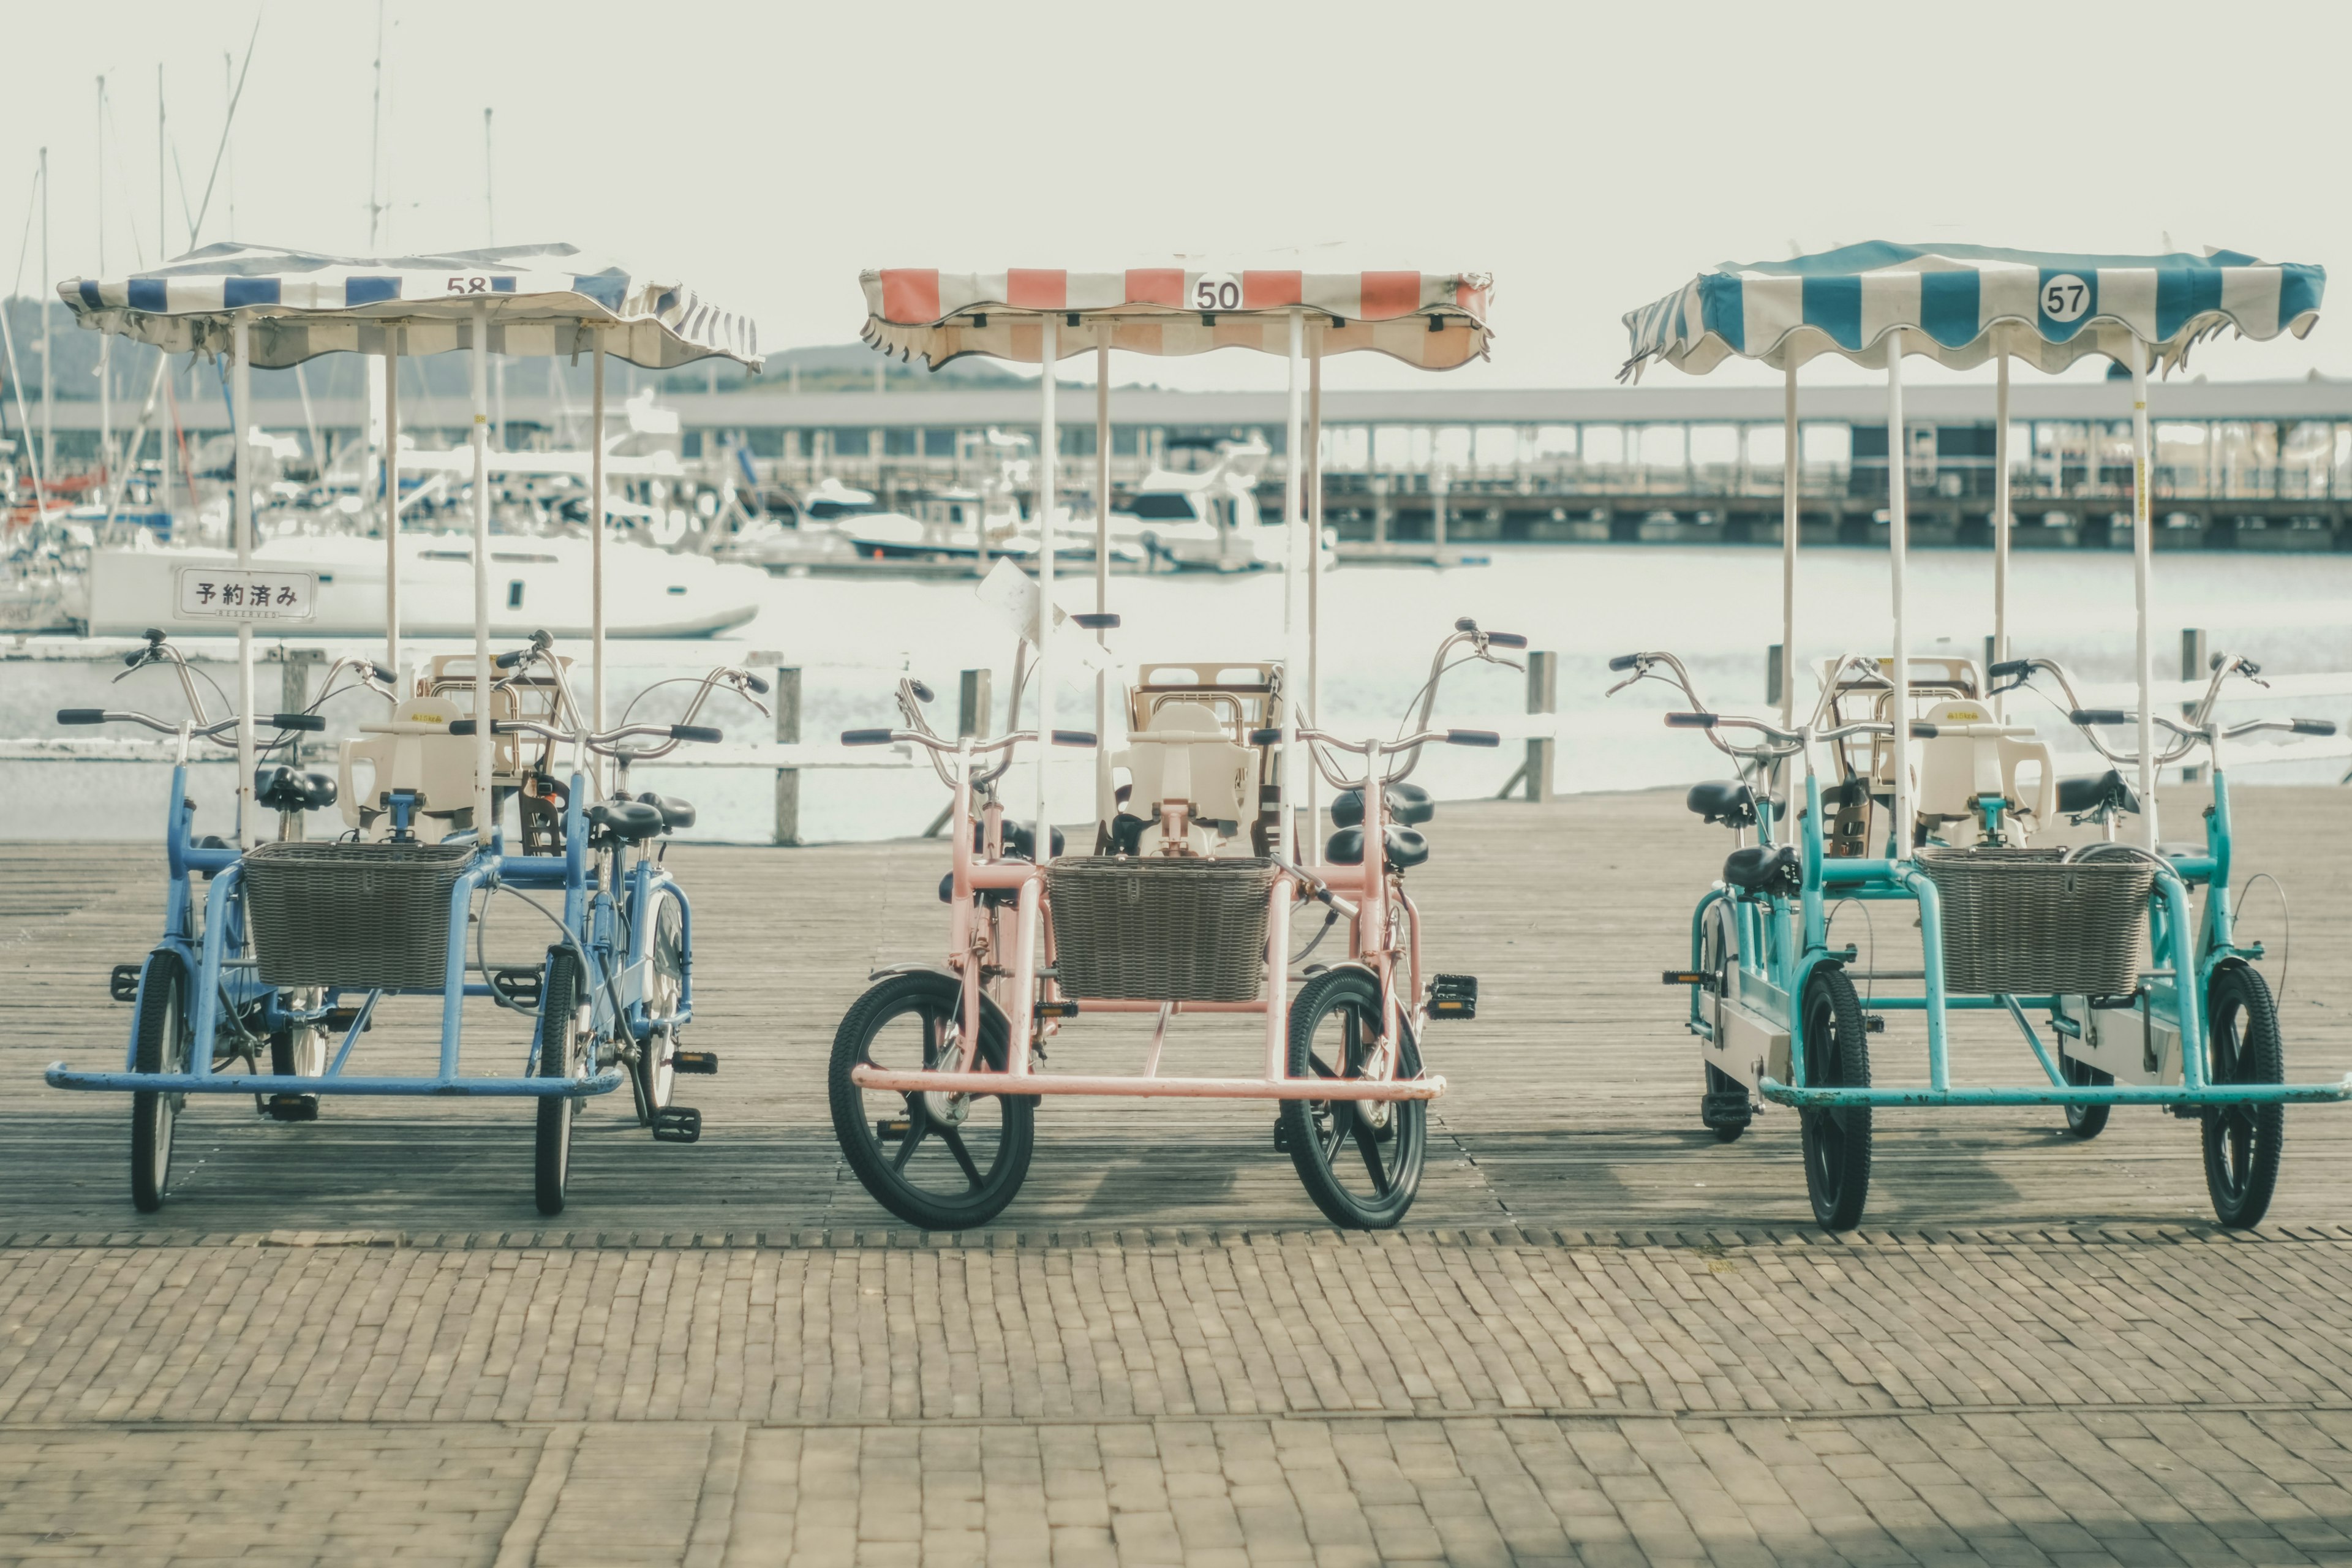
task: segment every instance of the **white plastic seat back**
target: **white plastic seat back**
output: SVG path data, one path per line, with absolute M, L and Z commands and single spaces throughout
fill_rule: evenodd
M 1921 819 L 1931 824 L 1977 824 L 1982 820 L 1975 801 L 1987 794 L 2016 803 L 2018 810 L 2010 816 L 2031 816 L 2036 827 L 2048 821 L 2054 805 L 2055 778 L 2048 745 L 2030 739 L 1990 734 L 1944 733 L 1915 742 L 1915 809 Z M 1950 727 L 1994 725 L 1994 716 L 1986 705 L 1971 699 L 1937 702 L 1924 715 L 1927 722 Z M 2024 802 L 2016 784 L 2021 763 L 2037 762 L 2040 774 L 2033 802 Z M 2026 824 L 2019 823 L 2011 841 L 2022 843 Z M 1961 832 L 1961 839 L 1973 842 L 1974 833 Z
M 1207 854 L 1214 845 L 1198 841 L 1219 823 L 1232 824 L 1236 835 L 1255 819 L 1257 753 L 1231 741 L 1215 710 L 1203 702 L 1171 701 L 1151 711 L 1150 729 L 1130 735 L 1129 747 L 1113 755 L 1114 767 L 1126 767 L 1132 782 L 1127 812 L 1156 825 L 1166 804 L 1184 803 L 1196 827 L 1194 851 Z
M 474 801 L 474 738 L 448 733 L 448 722 L 464 715 L 464 705 L 446 696 L 413 698 L 397 704 L 388 722 L 362 724 L 362 738 L 343 741 L 339 748 L 340 803 L 347 826 L 391 831 L 389 797 L 395 790 L 412 793 L 422 798 L 413 825 L 420 838 L 431 843 L 457 829 L 456 816 L 470 813 Z M 363 798 L 354 785 L 355 763 L 367 763 L 374 774 Z

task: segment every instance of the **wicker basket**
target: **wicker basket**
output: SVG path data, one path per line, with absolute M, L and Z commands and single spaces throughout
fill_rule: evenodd
M 1265 974 L 1269 892 L 1276 870 L 1272 860 L 1093 857 L 1064 858 L 1046 868 L 1058 976 L 1063 991 L 1076 998 L 1242 1002 L 1258 999 Z
M 261 845 L 243 858 L 246 903 L 260 978 L 274 985 L 441 990 L 446 979 L 452 889 L 475 850 L 474 845 L 296 842 Z
M 2136 988 L 2147 927 L 2147 901 L 2157 868 L 2140 856 L 2110 855 L 2067 862 L 2064 850 L 1984 847 L 1965 850 L 1924 848 L 1918 854 L 1919 869 L 1937 886 L 1940 902 L 1946 989 L 1959 993 L 2122 994 Z

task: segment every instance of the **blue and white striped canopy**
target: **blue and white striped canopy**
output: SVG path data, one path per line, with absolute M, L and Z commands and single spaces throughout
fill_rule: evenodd
M 1619 377 L 1636 376 L 1651 358 L 1698 374 L 1736 355 L 1783 369 L 1832 353 L 1874 369 L 1885 366 L 1887 334 L 1901 329 L 1904 351 L 1959 369 L 1979 364 L 2002 350 L 2044 371 L 2057 371 L 2086 355 L 2103 354 L 2126 363 L 2136 342 L 2152 349 L 2164 370 L 2182 363 L 2195 342 L 2229 326 L 2255 340 L 2307 333 L 2315 322 L 2325 284 L 2325 269 L 2314 265 L 2269 263 L 2235 252 L 2137 257 L 2032 252 L 1955 245 L 1916 247 L 1873 241 L 1784 261 L 1724 265 L 1624 318 L 1633 351 Z
M 281 368 L 331 352 L 383 353 L 394 333 L 402 354 L 432 354 L 470 347 L 475 308 L 487 305 L 488 349 L 515 355 L 566 355 L 591 350 L 590 330 L 603 328 L 606 352 L 646 368 L 664 369 L 718 355 L 760 368 L 756 326 L 748 317 L 721 310 L 682 284 L 649 279 L 588 258 L 569 244 L 536 245 L 365 260 L 233 242 L 208 246 L 152 270 L 119 279 L 73 279 L 57 287 L 82 326 L 120 334 L 173 353 L 228 351 L 232 317 L 247 318 L 252 364 Z

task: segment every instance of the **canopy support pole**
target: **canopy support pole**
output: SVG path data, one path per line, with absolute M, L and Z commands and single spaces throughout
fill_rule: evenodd
M 1887 334 L 1887 454 L 1893 625 L 1893 654 L 1890 679 L 1893 683 L 1893 811 L 1891 860 L 1899 862 L 1912 858 L 1914 832 L 1910 763 L 1908 652 L 1905 592 L 1907 565 L 1907 445 L 1905 434 L 1901 358 L 1903 335 L 1899 327 Z
M 249 321 L 244 314 L 232 317 L 232 370 L 235 502 L 229 522 L 240 576 L 246 575 L 251 562 L 255 517 L 250 443 L 252 425 Z M 255 795 L 256 742 L 253 630 L 251 621 L 240 620 L 237 626 L 239 671 L 236 740 L 238 770 L 236 816 L 239 844 L 249 847 L 259 842 Z
M 1323 571 L 1323 483 L 1320 464 L 1320 413 L 1323 331 L 1319 322 L 1309 335 L 1307 430 L 1304 449 L 1308 567 L 1307 587 L 1307 676 L 1306 685 L 1307 710 L 1310 719 L 1319 717 L 1321 691 L 1319 658 L 1319 590 Z M 1324 837 L 1314 828 L 1320 820 L 1318 773 L 1306 769 L 1307 865 L 1322 865 Z
M 604 329 L 599 325 L 590 328 L 592 361 L 592 411 L 591 416 L 592 637 L 593 730 L 601 733 L 606 725 L 604 554 L 608 504 L 604 471 L 605 359 Z
M 382 437 L 383 514 L 385 546 L 385 669 L 391 673 L 397 700 L 406 695 L 404 673 L 400 665 L 401 620 L 399 596 L 399 521 L 397 460 L 399 423 L 397 377 L 399 327 L 388 321 L 383 327 L 385 353 L 383 376 L 384 416 Z
M 1038 450 L 1037 517 L 1040 535 L 1035 674 L 1038 684 L 1038 737 L 1034 860 L 1041 867 L 1052 859 L 1048 795 L 1054 714 L 1054 677 L 1050 651 L 1054 628 L 1055 504 L 1057 498 L 1059 437 L 1056 405 L 1059 316 L 1049 314 L 1041 317 L 1041 416 Z
M 1109 520 L 1111 506 L 1111 430 L 1108 400 L 1110 328 L 1108 323 L 1097 325 L 1096 423 L 1097 467 L 1095 500 L 1097 516 L 1095 571 L 1097 615 L 1108 615 Z M 1109 673 L 1107 660 L 1097 671 L 1096 758 L 1097 819 L 1107 829 L 1112 819 L 1115 807 L 1110 756 L 1108 718 Z M 1107 646 L 1108 628 L 1097 627 L 1097 644 Z
M 1304 672 L 1297 644 L 1302 522 L 1300 510 L 1300 454 L 1303 416 L 1300 374 L 1304 347 L 1303 313 L 1290 311 L 1286 364 L 1287 377 L 1286 441 L 1284 499 L 1285 546 L 1280 790 L 1280 858 L 1298 864 L 1297 850 L 1299 768 L 1297 736 L 1299 706 L 1298 677 Z
M 1782 728 L 1794 728 L 1796 648 L 1794 636 L 1797 564 L 1801 540 L 1801 470 L 1799 439 L 1797 365 L 1793 360 L 1784 369 L 1783 556 L 1783 636 L 1780 668 Z
M 2006 613 L 2006 599 L 2011 522 L 2011 500 L 2010 462 L 2010 361 L 2005 343 L 2005 330 L 1996 327 L 1997 360 L 1996 397 L 1996 468 L 1994 490 L 1994 612 L 1992 662 L 1998 664 L 2010 658 Z M 2005 697 L 1995 695 L 1990 698 L 1997 722 L 2004 721 Z M 1991 692 L 1994 681 L 1987 671 L 1987 691 Z
M 2153 851 L 2158 842 L 2158 828 L 2151 683 L 2150 598 L 2152 565 L 2152 501 L 2149 480 L 2150 437 L 2147 378 L 2148 350 L 2135 337 L 2129 337 L 2132 373 L 2134 465 L 2133 531 L 2137 632 L 2136 675 L 2137 685 L 2138 797 L 2140 831 L 2144 846 Z
M 492 682 L 488 626 L 489 616 L 488 435 L 488 303 L 478 301 L 474 307 L 471 337 L 471 443 L 473 457 L 473 529 L 475 685 L 473 712 L 475 733 L 474 825 L 478 845 L 488 847 L 497 824 L 492 814 L 494 750 L 489 700 Z

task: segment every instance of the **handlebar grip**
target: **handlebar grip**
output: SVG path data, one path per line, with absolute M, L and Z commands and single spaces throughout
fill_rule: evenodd
M 1669 712 L 1664 715 L 1664 723 L 1671 728 L 1712 729 L 1717 725 L 1717 715 L 1706 712 Z
M 2032 661 L 2029 659 L 2013 659 L 1997 662 L 1988 667 L 1987 674 L 1990 679 L 2004 679 L 2014 676 L 2021 677 L 2031 673 Z
M 1098 739 L 1095 732 L 1069 730 L 1055 729 L 1051 732 L 1054 744 L 1078 747 L 1091 747 L 1097 744 Z
M 1909 736 L 1915 739 L 1928 739 L 1937 738 L 1939 733 L 1939 727 L 1936 723 L 1919 721 L 1911 721 L 1909 727 Z
M 1448 744 L 1486 747 L 1497 747 L 1500 743 L 1500 735 L 1492 731 L 1449 729 L 1444 735 Z
M 1523 648 L 1528 646 L 1528 639 L 1524 635 L 1496 632 L 1486 634 L 1486 640 L 1489 646 L 1514 648 Z
M 2133 716 L 2121 710 L 2108 709 L 2079 709 L 2071 710 L 2068 716 L 2071 721 L 2079 726 L 2102 725 L 2121 725 L 2133 721 Z
M 278 713 L 271 715 L 271 722 L 277 730 L 315 732 L 323 731 L 327 725 L 323 716 L 310 713 Z
M 535 652 L 535 648 L 509 652 L 496 656 L 492 661 L 494 668 L 501 669 L 510 668 L 521 663 Z
M 476 721 L 472 719 L 459 719 L 450 721 L 447 727 L 448 733 L 457 736 L 472 736 L 476 731 Z M 493 720 L 493 733 L 496 729 L 496 721 Z
M 1121 624 L 1121 616 L 1115 613 L 1083 613 L 1074 615 L 1070 617 L 1074 625 L 1083 629 L 1107 630 L 1118 628 Z
M 723 731 L 719 728 L 710 726 L 675 724 L 669 727 L 670 737 L 677 740 L 707 743 L 718 743 L 723 741 Z
M 145 662 L 154 651 L 154 645 L 150 645 L 122 655 L 122 661 L 127 668 L 136 668 Z
M 2336 734 L 2338 727 L 2331 721 L 2295 719 L 2291 721 L 2291 731 L 2297 734 L 2328 736 Z
M 894 732 L 887 729 L 859 729 L 843 731 L 839 742 L 845 746 L 876 745 L 891 743 Z
M 392 684 L 396 679 L 396 674 L 391 668 L 379 664 L 371 664 L 367 667 L 373 673 L 375 679 L 386 684 Z
M 910 679 L 908 683 L 911 690 L 919 701 L 928 704 L 935 700 L 935 693 L 926 683 L 919 679 Z
M 1612 658 L 1609 662 L 1608 668 L 1613 672 L 1621 672 L 1633 668 L 1641 662 L 1641 654 L 1630 654 Z
M 744 683 L 751 691 L 758 695 L 765 695 L 771 690 L 771 682 L 757 675 L 745 671 Z
M 61 725 L 96 725 L 105 722 L 105 710 L 99 709 L 66 709 L 58 710 L 55 721 Z
M 1273 745 L 1280 742 L 1282 732 L 1278 728 L 1263 728 L 1251 731 L 1249 734 L 1249 741 L 1251 744 L 1258 746 Z

